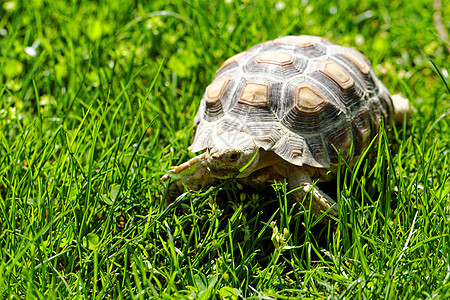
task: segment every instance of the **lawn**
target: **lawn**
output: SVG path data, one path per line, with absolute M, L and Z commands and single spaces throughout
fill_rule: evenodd
M 148 1 L 114 0 L 87 1 L 15 0 L 0 3 L 0 299 L 121 299 L 140 298 L 241 299 L 344 298 L 429 299 L 450 297 L 450 171 L 449 166 L 450 54 L 436 28 L 450 29 L 450 4 L 443 0 L 443 9 L 433 8 L 433 0 L 388 1 L 378 0 L 315 1 L 197 0 Z M 169 168 L 195 156 L 187 150 L 194 132 L 193 119 L 204 91 L 223 61 L 257 43 L 284 35 L 319 35 L 339 44 L 356 48 L 370 59 L 376 73 L 390 91 L 407 96 L 416 109 L 407 125 L 384 131 L 374 145 L 372 157 L 349 169 L 343 162 L 337 180 L 322 187 L 339 202 L 340 219 L 329 226 L 319 224 L 290 200 L 285 184 L 280 183 L 260 191 L 250 190 L 234 182 L 196 193 L 185 193 L 169 202 L 161 178 Z M 433 14 L 441 11 L 443 22 L 436 27 Z

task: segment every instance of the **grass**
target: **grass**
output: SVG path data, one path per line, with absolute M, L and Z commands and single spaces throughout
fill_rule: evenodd
M 35 0 L 27 2 L 1 1 L 0 21 L 0 299 L 42 298 L 138 299 L 159 298 L 223 299 L 324 298 L 450 298 L 449 99 L 448 53 L 434 26 L 431 1 L 350 0 L 346 1 L 166 1 L 61 1 Z M 226 58 L 262 41 L 290 34 L 321 35 L 337 43 L 358 48 L 372 61 L 375 71 L 391 92 L 403 92 L 417 109 L 407 127 L 381 135 L 372 161 L 364 160 L 351 169 L 342 164 L 338 180 L 322 187 L 339 200 L 341 219 L 333 226 L 314 225 L 314 220 L 290 202 L 285 185 L 281 184 L 259 191 L 250 191 L 234 183 L 199 193 L 185 193 L 169 204 L 164 198 L 165 188 L 159 179 L 171 165 L 176 165 L 193 156 L 186 151 L 193 134 L 192 122 L 204 89 L 211 81 L 215 71 Z M 450 7 L 444 5 L 443 15 L 450 15 Z M 444 18 L 444 26 L 449 32 L 450 23 Z

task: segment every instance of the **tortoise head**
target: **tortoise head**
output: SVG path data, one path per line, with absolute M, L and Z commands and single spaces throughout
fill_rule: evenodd
M 239 132 L 227 132 L 214 136 L 211 147 L 207 149 L 207 166 L 212 177 L 223 179 L 231 178 L 234 175 L 247 165 L 247 167 L 237 176 L 240 178 L 247 177 L 254 171 L 259 159 L 259 148 L 251 136 L 245 133 Z

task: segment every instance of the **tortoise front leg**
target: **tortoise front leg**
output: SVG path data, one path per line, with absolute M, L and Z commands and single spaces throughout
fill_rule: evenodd
M 325 213 L 334 217 L 338 217 L 337 203 L 330 197 L 314 185 L 310 177 L 300 166 L 296 168 L 293 168 L 287 172 L 288 185 L 292 196 L 296 202 L 302 204 L 306 209 L 310 209 L 312 214 L 319 219 Z
M 161 181 L 167 181 L 170 179 L 174 179 L 169 185 L 168 190 L 170 194 L 178 194 L 184 191 L 185 187 L 189 190 L 193 191 L 197 191 L 208 186 L 215 185 L 218 181 L 218 179 L 210 176 L 210 172 L 207 168 L 206 161 L 206 157 L 207 153 L 203 153 L 178 166 L 172 166 L 168 173 L 161 177 Z

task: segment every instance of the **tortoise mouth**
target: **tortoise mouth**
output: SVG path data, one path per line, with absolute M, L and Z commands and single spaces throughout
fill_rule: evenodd
M 221 155 L 217 153 L 210 153 L 210 154 L 207 160 L 207 167 L 209 171 L 211 176 L 216 178 L 223 179 L 227 179 L 233 177 L 237 173 L 238 173 L 240 169 L 240 165 L 235 158 L 236 154 L 235 153 L 223 154 Z
M 256 154 L 251 155 L 251 153 L 241 153 L 234 151 L 229 152 L 220 154 L 216 153 L 210 153 L 207 159 L 206 164 L 211 176 L 220 179 L 227 179 L 231 178 L 235 176 L 239 178 L 246 177 L 254 171 L 255 167 L 259 160 L 259 152 L 254 153 Z
M 223 169 L 217 168 L 210 166 L 208 166 L 211 176 L 220 179 L 227 179 L 231 178 L 239 172 L 239 168 L 238 170 L 232 169 Z

